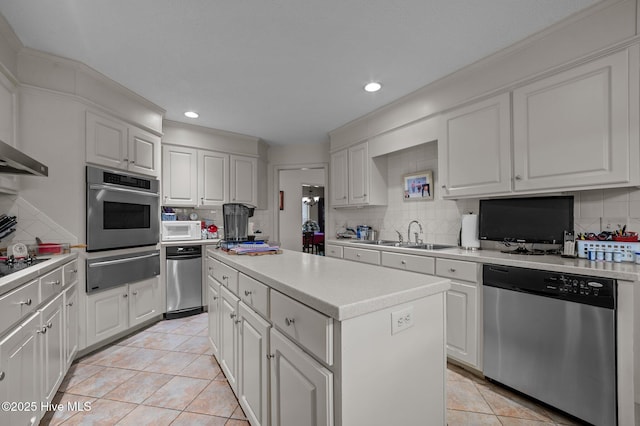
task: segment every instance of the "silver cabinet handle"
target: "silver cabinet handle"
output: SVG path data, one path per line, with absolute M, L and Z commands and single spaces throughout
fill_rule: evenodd
M 446 189 L 448 187 L 446 185 L 442 185 L 441 187 L 442 189 Z
M 230 318 L 232 319 L 236 317 L 237 315 L 237 314 L 233 312 L 231 313 L 230 314 Z
M 73 306 L 73 302 L 69 302 L 67 305 L 68 307 L 72 307 Z
M 38 334 L 46 334 L 47 330 L 46 326 L 43 326 L 43 327 L 37 330 L 36 330 Z
M 273 354 L 267 354 L 266 357 L 267 359 L 271 359 L 275 358 L 275 355 Z M 1 377 L 0 379 L 1 381 Z
M 128 296 L 128 294 L 123 294 L 123 298 L 127 298 Z
M 515 178 L 515 180 L 522 180 L 522 176 L 520 175 L 516 175 Z
M 0 381 L 2 381 L 5 377 L 5 372 L 3 371 L 1 372 L 0 373 Z
M 215 296 L 212 298 L 214 301 L 218 299 L 218 298 L 219 297 Z
M 130 161 L 126 158 L 123 158 L 124 163 L 125 162 L 129 162 Z
M 47 328 L 50 329 L 52 328 L 53 324 L 50 320 L 46 325 Z
M 246 290 L 244 292 L 245 296 L 250 296 L 252 293 L 252 291 Z
M 405 260 L 401 260 L 401 264 L 404 265 L 406 265 L 406 261 Z
M 23 301 L 19 302 L 19 305 L 23 305 L 30 306 L 32 304 L 32 300 L 33 299 L 29 298 L 25 301 Z
M 225 275 L 223 275 L 222 278 L 224 280 L 228 280 L 229 277 Z
M 290 326 L 294 324 L 295 322 L 294 318 L 286 318 L 285 316 L 285 322 L 287 326 Z
M 233 321 L 235 322 L 233 323 L 237 324 L 241 322 L 241 321 L 242 320 L 238 319 Z
M 138 295 L 138 292 L 137 291 L 133 291 L 132 293 L 134 296 Z
M 57 281 L 48 282 L 45 284 L 52 285 L 60 285 L 61 283 L 61 281 L 59 280 L 55 280 Z
M 361 256 L 358 252 L 356 255 L 357 257 L 361 257 Z
M 449 271 L 453 273 L 457 271 L 456 270 L 455 268 L 449 268 Z
M 132 160 L 131 159 L 130 164 L 135 164 L 135 162 L 136 161 Z

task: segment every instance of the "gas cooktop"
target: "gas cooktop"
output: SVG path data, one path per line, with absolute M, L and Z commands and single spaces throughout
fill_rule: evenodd
M 22 258 L 16 258 L 13 256 L 12 256 L 0 261 L 0 277 L 3 277 L 30 267 L 37 264 L 46 261 L 43 259 L 38 259 L 34 256 L 30 256 Z

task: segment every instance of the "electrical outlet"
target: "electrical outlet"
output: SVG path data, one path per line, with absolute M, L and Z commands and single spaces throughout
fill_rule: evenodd
M 391 334 L 395 334 L 405 330 L 413 326 L 413 307 L 411 306 L 400 311 L 392 312 L 391 317 L 392 323 Z

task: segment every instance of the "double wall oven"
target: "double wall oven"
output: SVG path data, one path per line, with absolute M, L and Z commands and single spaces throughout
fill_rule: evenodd
M 86 167 L 86 218 L 87 252 L 96 252 L 103 251 L 105 256 L 93 257 L 87 261 L 87 294 L 112 287 L 153 277 L 160 273 L 160 253 L 155 247 L 159 241 L 159 183 L 157 179 L 126 174 L 119 171 L 109 170 L 91 166 Z M 117 254 L 108 250 L 140 247 L 144 252 Z

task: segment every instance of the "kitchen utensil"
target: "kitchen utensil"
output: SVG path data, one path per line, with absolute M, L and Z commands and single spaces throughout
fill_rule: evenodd
M 17 258 L 22 257 L 26 257 L 28 254 L 27 246 L 25 244 L 21 243 L 15 243 L 8 247 L 7 254 L 9 256 L 13 256 Z

